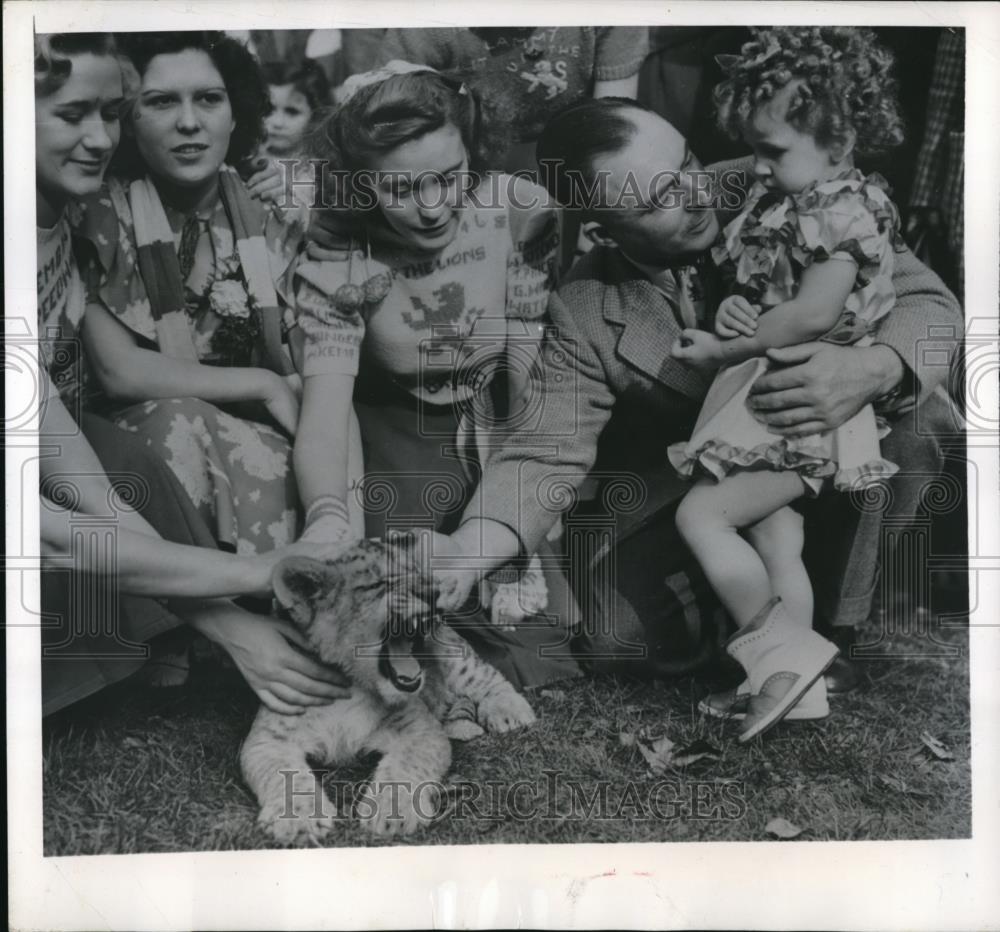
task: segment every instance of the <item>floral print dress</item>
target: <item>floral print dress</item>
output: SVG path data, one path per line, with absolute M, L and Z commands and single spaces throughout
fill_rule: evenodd
M 224 549 L 246 554 L 264 552 L 293 542 L 298 531 L 298 498 L 291 461 L 291 440 L 271 423 L 261 404 L 249 403 L 221 406 L 193 397 L 147 400 L 121 408 L 99 399 L 95 402 L 122 428 L 137 433 L 166 461 Z M 188 321 L 199 362 L 218 366 L 257 366 L 257 346 L 260 324 L 243 283 L 236 243 L 222 200 L 197 218 L 197 238 L 180 234 L 175 236 L 184 273 Z M 89 303 L 103 304 L 147 349 L 156 349 L 156 325 L 137 262 L 135 233 L 125 188 L 113 179 L 99 195 L 87 202 L 76 234 L 93 247 L 84 258 Z M 260 221 L 265 237 L 273 281 L 279 286 L 301 240 L 301 225 L 283 213 L 262 207 Z M 169 219 L 176 220 L 169 207 L 165 207 Z
M 756 184 L 742 213 L 725 228 L 712 258 L 731 282 L 731 290 L 766 310 L 794 297 L 803 270 L 816 261 L 851 260 L 857 265 L 856 283 L 835 326 L 821 339 L 838 344 L 870 343 L 873 325 L 891 311 L 896 299 L 892 279 L 899 218 L 882 178 L 852 169 L 837 178 L 810 186 L 796 195 L 775 195 Z M 899 468 L 881 457 L 879 440 L 887 431 L 869 404 L 835 431 L 789 439 L 772 433 L 750 412 L 747 399 L 754 382 L 770 368 L 767 359 L 755 358 L 721 369 L 709 390 L 690 441 L 669 446 L 668 459 L 682 476 L 706 476 L 720 480 L 734 471 L 751 469 L 796 470 L 813 496 L 828 482 L 837 490 L 859 489 L 893 475 Z

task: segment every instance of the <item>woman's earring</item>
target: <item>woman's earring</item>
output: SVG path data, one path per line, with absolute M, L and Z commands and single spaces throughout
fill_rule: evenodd
M 333 297 L 334 305 L 341 314 L 350 315 L 359 311 L 364 306 L 365 300 L 364 291 L 362 287 L 351 283 L 353 264 L 354 245 L 352 240 L 348 245 L 348 267 L 347 282 L 335 290 Z
M 365 303 L 373 305 L 381 302 L 388 294 L 392 287 L 392 283 L 388 274 L 380 272 L 370 278 L 364 283 L 363 290 Z
M 335 307 L 343 314 L 349 315 L 359 311 L 364 307 L 377 305 L 385 299 L 392 287 L 392 277 L 384 271 L 368 277 L 362 285 L 351 284 L 354 253 L 354 244 L 352 240 L 349 244 L 348 273 L 348 282 L 342 285 L 334 292 L 333 299 Z M 366 244 L 365 269 L 367 274 L 371 251 L 370 244 Z
M 385 272 L 380 272 L 369 276 L 370 271 L 369 264 L 371 260 L 371 245 L 366 232 L 366 246 L 365 271 L 368 276 L 363 286 L 365 304 L 376 305 L 382 302 L 388 294 L 392 287 L 392 278 Z
M 334 304 L 341 313 L 350 314 L 360 310 L 365 305 L 365 290 L 360 286 L 349 283 L 345 283 L 336 290 L 333 296 Z

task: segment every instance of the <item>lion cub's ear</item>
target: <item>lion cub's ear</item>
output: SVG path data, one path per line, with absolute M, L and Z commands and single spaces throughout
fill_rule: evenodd
M 327 566 L 323 563 L 304 556 L 295 556 L 281 561 L 274 570 L 272 577 L 273 590 L 278 601 L 291 615 L 294 621 L 299 624 L 305 624 L 312 620 L 316 604 L 328 591 L 330 584 Z

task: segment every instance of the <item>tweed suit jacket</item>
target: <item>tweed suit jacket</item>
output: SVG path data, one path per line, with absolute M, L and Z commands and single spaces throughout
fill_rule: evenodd
M 527 552 L 533 552 L 561 514 L 584 489 L 585 497 L 602 494 L 607 508 L 617 515 L 616 533 L 619 539 L 682 495 L 690 485 L 675 474 L 665 455 L 669 444 L 689 438 L 711 378 L 670 357 L 670 349 L 682 330 L 666 297 L 614 247 L 598 246 L 582 257 L 549 301 L 551 326 L 544 339 L 537 396 L 515 434 L 493 448 L 485 460 L 482 479 L 463 517 L 492 519 L 514 529 Z M 894 348 L 905 364 L 904 384 L 909 406 L 925 401 L 948 375 L 950 363 L 963 331 L 961 308 L 941 280 L 908 251 L 897 253 L 894 277 L 897 299 L 893 311 L 879 322 L 874 341 Z

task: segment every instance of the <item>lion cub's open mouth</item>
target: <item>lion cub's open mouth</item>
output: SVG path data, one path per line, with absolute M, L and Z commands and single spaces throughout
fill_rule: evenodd
M 409 693 L 418 691 L 422 684 L 422 670 L 419 662 L 413 653 L 423 639 L 404 638 L 390 638 L 383 642 L 379 655 L 378 666 L 379 673 L 390 681 L 396 689 Z

